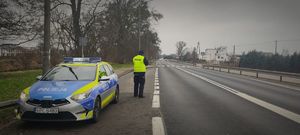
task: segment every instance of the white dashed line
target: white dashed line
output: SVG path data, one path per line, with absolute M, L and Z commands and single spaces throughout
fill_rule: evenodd
M 152 104 L 152 108 L 159 108 L 160 107 L 159 92 L 159 83 L 158 72 L 158 68 L 156 68 L 155 73 L 155 77 L 154 88 L 154 92 Z
M 285 109 L 267 102 L 264 101 L 256 98 L 244 93 L 240 92 L 229 87 L 221 84 L 212 80 L 209 79 L 193 73 L 179 68 L 176 69 L 178 69 L 189 74 L 201 79 L 205 81 L 221 88 L 232 93 L 249 101 L 267 109 L 276 113 L 282 116 L 294 121 L 298 123 L 300 123 L 300 115 Z
M 153 108 L 157 109 L 160 108 L 160 98 L 159 83 L 158 72 L 158 68 L 156 68 L 155 73 L 154 90 L 153 96 L 152 107 Z M 160 117 L 152 117 L 152 125 L 153 135 L 165 135 L 165 130 L 162 118 Z
M 153 135 L 165 135 L 165 132 L 162 119 L 161 117 L 152 117 L 152 125 Z
M 159 95 L 153 95 L 152 108 L 160 108 L 160 100 Z
M 154 95 L 159 95 L 159 91 L 157 90 L 155 90 L 154 93 Z

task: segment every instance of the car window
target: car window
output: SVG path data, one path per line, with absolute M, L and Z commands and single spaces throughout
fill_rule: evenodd
M 94 80 L 95 79 L 96 67 L 94 66 L 59 66 L 54 68 L 42 78 L 42 80 L 47 81 L 74 81 L 78 80 L 81 81 L 85 81 Z
M 114 73 L 114 71 L 111 65 L 108 64 L 108 66 L 112 73 Z
M 99 74 L 99 78 L 104 77 L 102 76 L 107 76 L 108 75 L 105 69 L 104 65 L 101 65 L 100 67 Z
M 110 75 L 112 74 L 112 72 L 108 66 L 107 64 L 104 65 L 106 72 L 107 70 L 107 74 Z

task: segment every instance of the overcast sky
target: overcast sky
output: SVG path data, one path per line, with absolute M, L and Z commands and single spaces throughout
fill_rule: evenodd
M 296 51 L 300 52 L 300 0 L 153 0 L 152 3 L 154 9 L 163 14 L 164 18 L 157 24 L 155 26 L 161 40 L 161 48 L 163 53 L 166 54 L 175 53 L 175 43 L 178 41 L 186 41 L 189 47 L 196 46 L 198 41 L 200 42 L 201 50 L 202 51 L 207 48 L 214 48 L 220 46 L 227 46 L 229 54 L 233 49 L 233 45 L 236 44 L 236 53 L 246 52 L 254 49 L 267 52 L 274 52 L 275 44 L 274 40 L 279 40 L 278 45 L 278 52 L 281 53 L 283 49 L 289 50 L 290 53 Z

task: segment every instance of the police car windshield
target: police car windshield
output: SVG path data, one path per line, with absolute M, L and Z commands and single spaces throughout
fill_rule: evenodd
M 42 81 L 93 81 L 95 78 L 96 70 L 96 66 L 60 66 L 52 69 L 46 76 L 42 78 Z

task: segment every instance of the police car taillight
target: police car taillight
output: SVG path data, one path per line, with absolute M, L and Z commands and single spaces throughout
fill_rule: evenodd
M 101 58 L 99 57 L 86 57 L 82 58 L 78 57 L 65 57 L 64 59 L 64 63 L 68 63 L 81 62 L 92 63 L 96 63 L 101 61 Z

